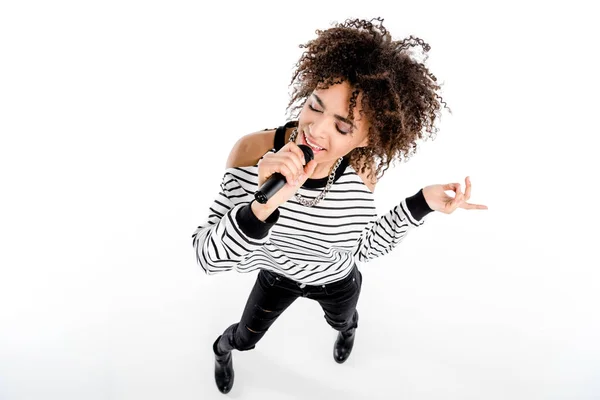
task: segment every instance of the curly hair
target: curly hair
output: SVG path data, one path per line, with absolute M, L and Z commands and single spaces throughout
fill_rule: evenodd
M 407 160 L 416 152 L 418 139 L 435 139 L 438 129 L 435 125 L 436 116 L 440 115 L 440 103 L 452 113 L 437 92 L 440 88 L 434 75 L 421 63 L 411 57 L 411 47 L 420 46 L 427 52 L 431 47 L 421 39 L 411 36 L 402 40 L 393 40 L 383 24 L 383 18 L 375 18 L 370 21 L 360 19 L 348 20 L 326 30 L 316 30 L 317 38 L 299 46 L 306 49 L 298 61 L 290 85 L 295 85 L 286 111 L 296 102 L 304 103 L 316 88 L 325 89 L 331 85 L 347 81 L 352 89 L 349 107 L 349 120 L 354 120 L 353 110 L 359 93 L 363 94 L 361 105 L 369 123 L 368 146 L 356 148 L 349 153 L 349 163 L 362 174 L 366 167 L 374 166 L 376 158 L 380 161 L 375 171 L 380 179 L 394 159 Z M 291 116 L 297 118 L 299 114 L 292 111 L 303 108 L 301 104 L 291 108 Z M 378 20 L 380 25 L 373 25 L 372 20 Z M 373 171 L 370 167 L 369 178 Z

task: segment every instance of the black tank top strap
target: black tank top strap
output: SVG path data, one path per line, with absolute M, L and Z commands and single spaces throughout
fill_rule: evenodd
M 284 142 L 285 140 L 285 132 L 288 128 L 293 127 L 297 127 L 298 125 L 298 121 L 290 121 L 283 125 L 279 127 L 278 127 L 275 133 L 274 142 L 274 148 L 277 153 L 285 144 Z

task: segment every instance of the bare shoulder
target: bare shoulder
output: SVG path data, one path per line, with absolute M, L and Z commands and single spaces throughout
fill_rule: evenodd
M 264 130 L 250 133 L 243 136 L 234 144 L 227 160 L 226 164 L 226 168 L 243 167 L 256 165 L 262 156 L 268 151 L 273 148 L 275 129 L 270 130 Z
M 368 166 L 366 167 L 364 172 L 356 171 L 359 176 L 360 176 L 364 183 L 372 193 L 374 193 L 376 182 L 377 184 L 377 179 L 374 171 L 373 166 Z M 373 175 L 369 179 L 368 175 L 373 171 Z

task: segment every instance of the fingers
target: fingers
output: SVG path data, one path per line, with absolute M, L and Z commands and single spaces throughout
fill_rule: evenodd
M 478 204 L 467 203 L 471 195 L 472 184 L 469 175 L 465 179 L 466 188 L 464 195 L 462 192 L 460 183 L 449 183 L 441 186 L 445 192 L 451 190 L 455 192 L 454 199 L 446 194 L 444 201 L 446 205 L 443 211 L 439 210 L 446 213 L 451 213 L 458 208 L 471 209 L 487 210 L 489 208 L 487 206 Z
M 274 155 L 268 159 L 264 158 L 258 165 L 263 168 L 265 177 L 264 179 L 268 179 L 273 173 L 279 173 L 285 177 L 288 184 L 295 185 L 295 182 L 304 170 L 296 164 L 289 156 Z
M 476 209 L 487 210 L 488 208 L 487 206 L 483 205 L 468 203 L 465 202 L 465 203 L 461 205 L 461 208 L 468 209 L 466 210 Z
M 457 198 L 461 197 L 460 198 L 461 201 L 464 200 L 464 195 L 461 188 L 460 184 L 457 183 L 456 185 L 457 185 L 455 189 L 455 193 L 456 193 L 455 197 L 455 201 L 457 201 Z
M 303 151 L 293 142 L 289 142 L 285 147 L 287 147 L 288 152 L 296 154 L 302 165 L 305 165 L 306 163 L 305 157 Z
M 304 154 L 300 148 L 293 142 L 289 142 L 286 146 L 288 151 L 281 152 L 281 155 L 287 158 L 286 164 L 288 165 L 293 174 L 293 180 L 295 181 L 299 179 L 301 174 L 304 173 L 305 167 L 306 162 Z M 294 164 L 290 166 L 290 160 Z
M 284 163 L 279 165 L 279 172 L 283 175 L 285 176 L 287 182 L 291 185 L 295 185 L 295 182 L 298 174 L 295 171 L 297 170 L 293 167 L 291 167 L 287 164 Z
M 311 176 L 315 169 L 316 169 L 317 163 L 315 160 L 311 160 L 308 164 L 305 165 L 303 169 L 303 173 L 307 175 L 307 176 Z
M 460 183 L 450 183 L 443 185 L 443 190 L 448 190 L 459 191 L 461 190 L 461 186 Z
M 289 167 L 293 174 L 294 179 L 298 179 L 300 175 L 304 172 L 304 167 L 301 159 L 294 153 L 290 152 L 286 152 L 283 156 L 285 157 L 284 163 Z
M 464 198 L 465 201 L 469 200 L 471 192 L 471 183 L 470 178 L 468 175 L 465 179 L 466 186 Z
M 460 207 L 469 210 L 477 209 L 480 210 L 487 210 L 488 208 L 487 206 L 478 204 L 467 203 L 467 200 L 469 200 L 471 192 L 471 181 L 469 176 L 465 177 L 466 186 L 464 200 L 463 204 L 460 205 Z
M 451 203 L 451 207 L 452 211 L 459 207 L 464 200 L 464 195 L 460 190 L 458 191 L 457 191 L 456 195 Z
M 287 151 L 281 151 L 275 154 L 272 161 L 274 165 L 273 166 L 274 172 L 278 172 L 285 176 L 290 185 L 295 185 L 295 181 L 300 177 L 304 170 L 303 161 L 304 157 L 297 154 L 290 146 Z M 290 142 L 289 144 L 294 144 Z M 301 152 L 301 150 L 297 149 Z
M 297 182 L 296 185 L 302 185 L 313 173 L 317 165 L 317 161 L 312 160 L 307 164 L 304 167 L 303 171 L 299 177 Z

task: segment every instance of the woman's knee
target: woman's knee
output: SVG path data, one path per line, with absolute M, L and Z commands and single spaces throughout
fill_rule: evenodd
M 277 318 L 282 313 L 279 311 L 267 310 L 255 304 L 255 309 L 250 318 L 245 318 L 237 325 L 233 336 L 235 347 L 239 350 L 249 350 L 254 348 L 256 344 L 266 333 Z
M 328 324 L 334 329 L 338 331 L 347 331 L 354 328 L 358 328 L 358 313 L 356 308 L 353 313 L 347 318 L 337 318 L 329 316 L 325 313 L 325 318 Z
M 234 341 L 236 349 L 242 351 L 254 349 L 256 344 L 260 341 L 265 334 L 267 330 L 260 330 L 259 331 L 257 327 L 245 325 L 238 325 L 234 337 Z

